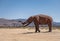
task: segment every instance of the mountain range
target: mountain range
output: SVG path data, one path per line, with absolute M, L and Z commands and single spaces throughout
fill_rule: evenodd
M 27 20 L 25 19 L 11 19 L 11 20 L 3 18 L 0 18 L 0 26 L 21 26 L 23 25 L 19 22 L 17 21 L 23 21 L 23 22 Z M 53 22 L 53 24 L 52 22 L 53 26 L 60 26 L 60 22 Z M 34 26 L 33 22 L 28 26 Z

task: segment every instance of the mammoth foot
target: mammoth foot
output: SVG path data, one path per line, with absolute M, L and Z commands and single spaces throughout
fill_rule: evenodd
M 35 33 L 40 32 L 40 29 L 39 31 L 35 31 Z
M 53 32 L 51 30 L 47 32 Z

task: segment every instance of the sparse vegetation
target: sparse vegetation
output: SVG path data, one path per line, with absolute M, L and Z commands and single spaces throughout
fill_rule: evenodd
M 21 27 L 9 26 L 0 26 L 0 30 L 2 28 L 7 28 L 11 29 L 18 28 L 27 29 L 25 28 L 30 29 L 35 29 L 35 27 L 30 27 L 26 26 L 28 27 L 22 27 L 21 25 Z M 40 29 L 46 29 L 46 30 L 50 28 L 48 27 L 40 27 Z M 55 30 L 56 29 L 60 29 L 60 27 L 53 27 L 51 28 Z

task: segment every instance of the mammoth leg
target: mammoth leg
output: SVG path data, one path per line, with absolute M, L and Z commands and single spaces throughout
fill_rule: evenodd
M 50 24 L 52 23 L 48 24 L 49 28 L 49 32 L 53 31 L 52 30 L 52 24 Z
M 38 32 L 36 31 L 40 32 L 39 27 L 40 26 L 35 24 L 35 32 Z

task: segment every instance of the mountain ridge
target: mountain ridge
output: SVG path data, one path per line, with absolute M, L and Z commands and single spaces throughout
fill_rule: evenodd
M 23 22 L 27 20 L 25 19 L 20 19 L 22 18 L 18 19 L 12 19 L 8 20 L 10 19 L 0 18 L 0 26 L 22 26 L 22 24 L 18 21 L 23 21 Z M 60 22 L 53 22 L 53 24 L 52 22 L 53 26 L 60 26 Z M 28 26 L 34 26 L 33 22 Z

